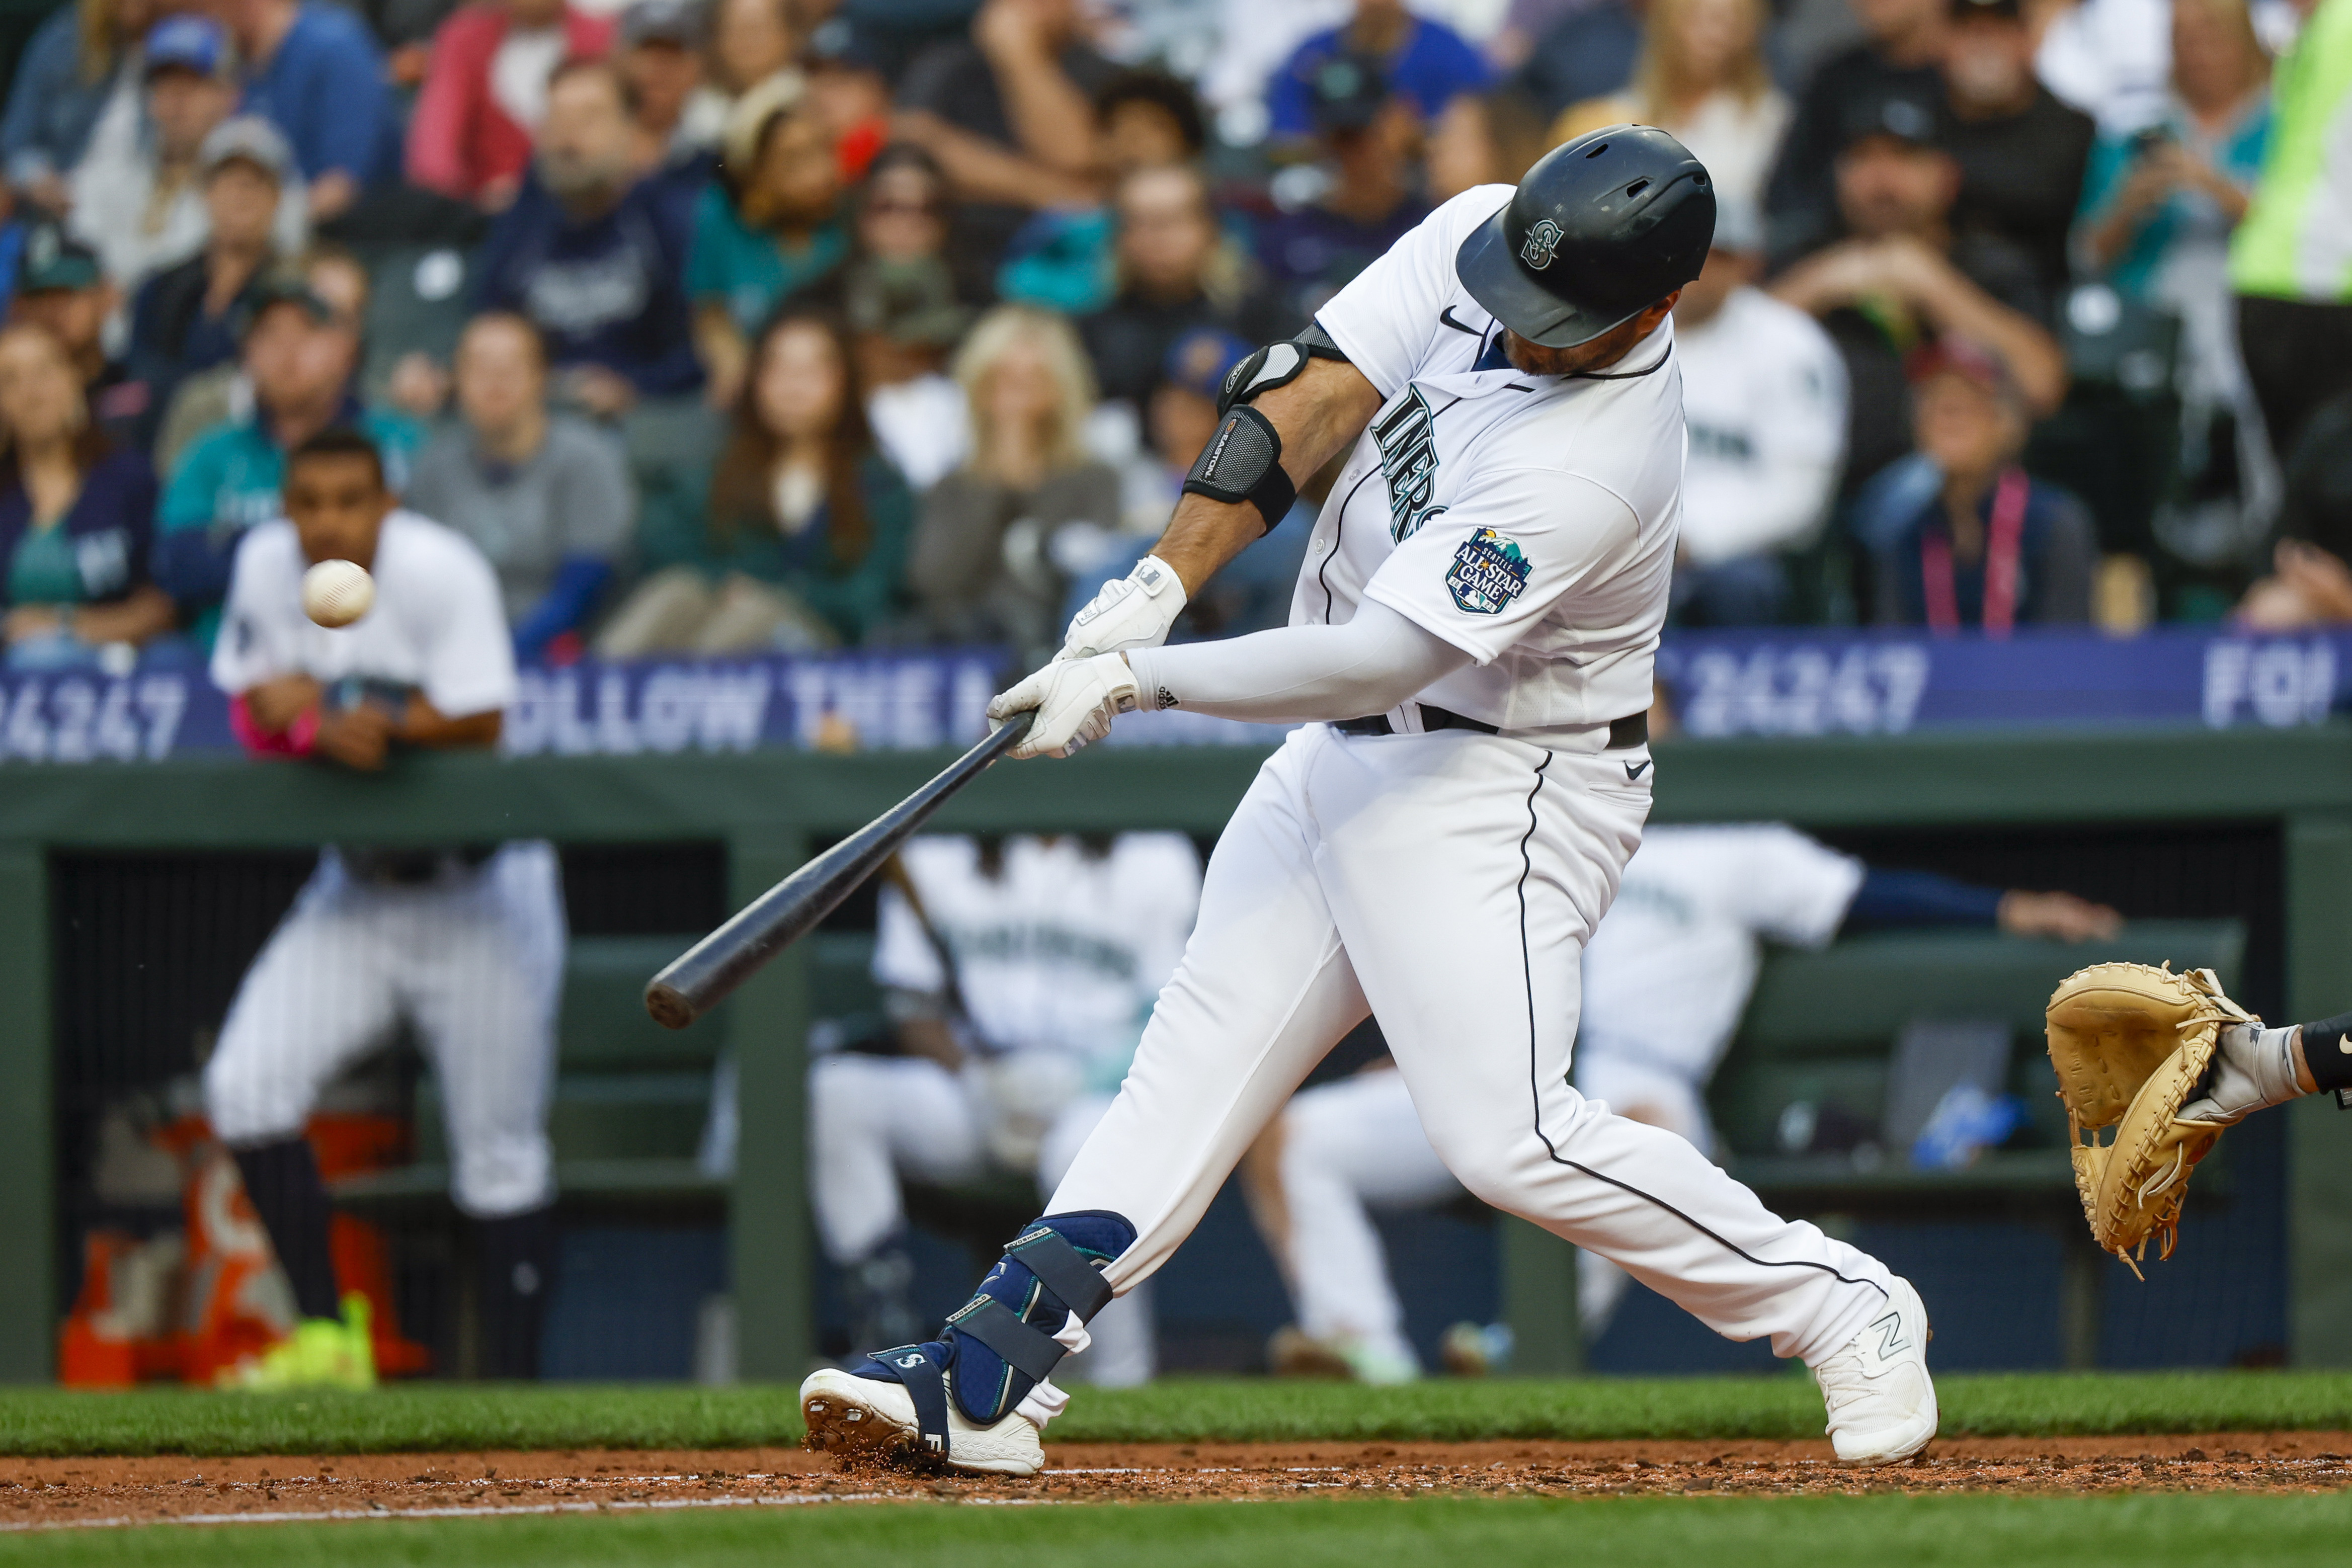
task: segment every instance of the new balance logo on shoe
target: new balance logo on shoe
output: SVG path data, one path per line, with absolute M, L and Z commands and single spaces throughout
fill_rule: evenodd
M 1628 761 L 1622 764 L 1628 781 L 1637 781 L 1651 765 L 1651 759 L 1645 759 L 1638 764 Z
M 1881 1360 L 1890 1359 L 1899 1352 L 1908 1348 L 1908 1342 L 1902 1337 L 1900 1312 L 1891 1312 L 1872 1323 L 1870 1327 L 1880 1332 L 1881 1339 L 1878 1348 L 1878 1354 Z

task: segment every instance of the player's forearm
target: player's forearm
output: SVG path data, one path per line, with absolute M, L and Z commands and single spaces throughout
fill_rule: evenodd
M 1919 303 L 1941 333 L 1969 339 L 1990 347 L 2000 356 L 2037 416 L 2053 412 L 2064 397 L 2068 379 L 2063 352 L 2050 333 L 2023 314 L 2000 304 L 1953 269 L 1935 287 L 1924 291 Z
M 1438 679 L 1471 663 L 1471 655 L 1382 605 L 1368 601 L 1346 625 L 1283 627 L 1229 640 L 1129 651 L 1126 655 L 1145 707 L 1177 706 L 1234 719 L 1280 723 L 1337 720 L 1378 715 L 1411 699 Z
M 434 748 L 457 748 L 496 746 L 501 733 L 503 714 L 497 709 L 455 717 L 443 716 L 420 697 L 413 702 L 401 726 L 400 738 L 411 745 Z

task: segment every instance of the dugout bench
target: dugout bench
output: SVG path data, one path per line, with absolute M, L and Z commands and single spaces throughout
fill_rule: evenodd
M 862 825 L 937 769 L 940 754 L 814 755 L 775 753 L 562 758 L 407 757 L 381 778 L 207 756 L 155 763 L 0 768 L 0 987 L 13 1002 L 0 1026 L 0 1171 L 15 1201 L 0 1211 L 0 1379 L 49 1378 L 58 1314 L 58 1127 L 52 1106 L 58 966 L 52 864 L 56 857 L 286 850 L 324 841 L 407 846 L 543 835 L 563 844 L 723 843 L 730 898 L 739 906 L 802 862 L 812 847 Z M 2259 824 L 2283 863 L 2284 1011 L 2316 1018 L 2352 1002 L 2352 725 L 2275 732 L 2107 731 L 1661 743 L 1657 821 L 1785 820 L 1813 828 L 2031 828 L 2059 824 Z M 803 1038 L 812 1015 L 812 948 L 793 949 L 696 1030 L 670 1037 L 644 1021 L 635 998 L 643 959 L 670 956 L 672 945 L 644 938 L 644 952 L 583 950 L 569 982 L 560 1137 L 570 1192 L 642 1192 L 669 1182 L 671 1197 L 726 1207 L 743 1375 L 787 1381 L 800 1375 L 814 1346 L 804 1185 Z M 946 806 L 940 831 L 1218 831 L 1261 760 L 1254 749 L 1095 748 L 1071 763 L 1000 768 Z M 2336 1325 L 2352 1314 L 2352 1226 L 2340 1196 L 2352 1186 L 2352 1134 L 2330 1108 L 2309 1101 L 2289 1110 L 2290 1354 L 2302 1365 L 2352 1362 Z M 1504 1297 L 1529 1373 L 1572 1369 L 1572 1254 L 1547 1234 L 1516 1223 L 1506 1227 Z M 688 1087 L 722 1046 L 738 1059 L 742 1133 L 732 1182 L 708 1183 L 677 1139 L 701 1118 Z M 2018 1001 L 2037 1020 L 2046 983 L 2086 953 L 2068 948 Z M 1853 1212 L 1863 1195 L 1851 1186 L 1822 1196 L 1825 1212 Z M 1786 958 L 1768 972 L 1757 1008 L 1778 1007 Z M 1780 1202 L 1800 1190 L 1771 1184 L 1802 1173 L 1755 1172 Z M 395 1179 L 437 1189 L 437 1173 L 425 1167 Z M 1843 1049 L 1817 1035 L 1825 1061 Z

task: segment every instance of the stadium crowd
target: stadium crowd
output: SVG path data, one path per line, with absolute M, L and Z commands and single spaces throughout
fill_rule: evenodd
M 278 514 L 285 455 L 321 430 L 363 431 L 408 506 L 471 537 L 495 565 L 523 660 L 985 643 L 1040 656 L 1078 599 L 1147 548 L 1209 429 L 1221 374 L 1254 344 L 1287 334 L 1437 202 L 1519 172 L 1561 141 L 1629 119 L 1667 126 L 1715 172 L 1723 213 L 1710 264 L 1676 310 L 1691 434 L 1676 622 L 1981 625 L 2244 618 L 2272 627 L 2352 618 L 2352 171 L 2343 167 L 2352 0 L 1277 0 L 1248 6 L 1177 0 L 70 0 L 29 39 L 0 121 L 9 213 L 0 234 L 0 580 L 11 668 L 205 658 L 245 530 Z M 1193 635 L 1282 620 L 1317 491 L 1187 617 Z

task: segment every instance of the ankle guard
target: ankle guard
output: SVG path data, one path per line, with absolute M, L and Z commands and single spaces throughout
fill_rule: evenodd
M 1043 1218 L 1022 1229 L 971 1301 L 950 1316 L 939 1340 L 874 1353 L 856 1375 L 902 1383 L 910 1393 L 927 1450 L 942 1457 L 947 1452 L 949 1390 L 943 1375 L 954 1371 L 952 1396 L 965 1417 L 981 1426 L 995 1423 L 1048 1376 L 1068 1349 L 1057 1337 L 1072 1317 L 1089 1322 L 1114 1295 L 1098 1270 L 1133 1244 L 1137 1231 L 1123 1217 L 1102 1211 L 1083 1211 Z

